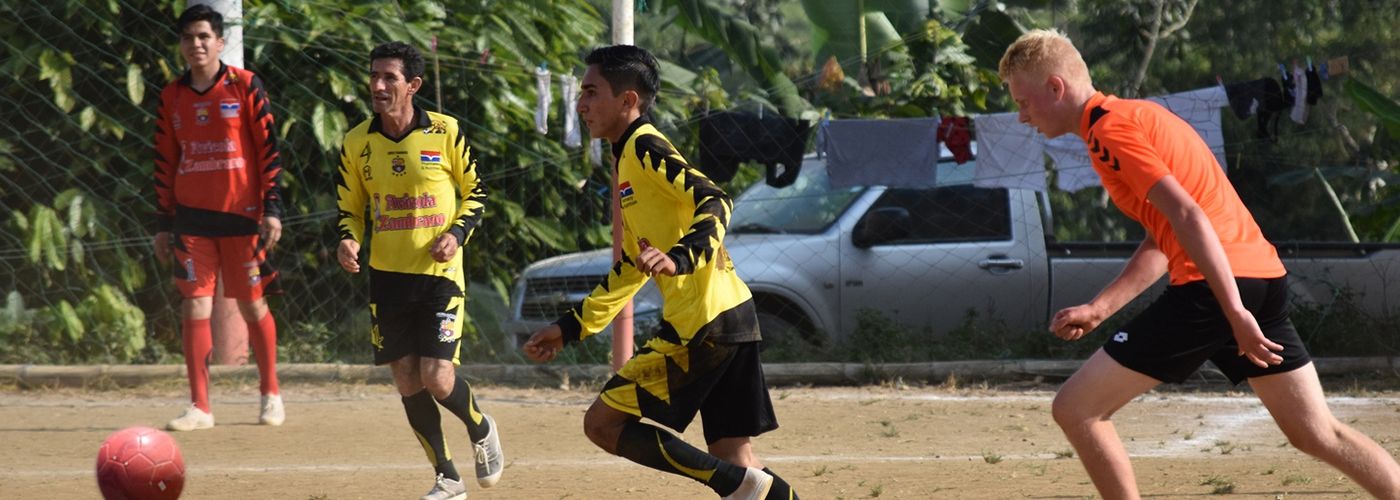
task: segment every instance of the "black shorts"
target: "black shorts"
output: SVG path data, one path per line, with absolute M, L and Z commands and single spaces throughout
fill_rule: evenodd
M 371 340 L 375 365 L 383 365 L 408 355 L 449 360 L 455 365 L 459 364 L 460 343 L 464 318 L 464 297 L 458 296 L 413 303 L 370 304 L 372 327 Z
M 698 412 L 702 417 L 705 439 L 708 444 L 724 438 L 757 436 L 778 427 L 761 366 L 758 342 L 720 343 L 704 340 L 684 346 L 653 338 L 607 383 L 598 398 L 614 409 L 636 416 L 650 419 L 682 433 Z
M 1146 309 L 1106 340 L 1104 350 L 1116 361 L 1126 367 L 1161 381 L 1177 383 L 1184 381 L 1209 359 L 1235 384 L 1249 378 L 1292 371 L 1309 363 L 1310 358 L 1289 317 L 1287 276 L 1273 279 L 1236 278 L 1242 303 L 1255 317 L 1264 335 L 1272 341 L 1284 346 L 1282 364 L 1260 368 L 1238 353 L 1238 344 L 1217 300 L 1205 280 L 1170 286 Z

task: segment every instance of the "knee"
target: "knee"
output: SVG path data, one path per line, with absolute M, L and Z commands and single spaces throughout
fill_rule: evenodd
M 1052 417 L 1056 423 L 1062 430 L 1069 431 L 1083 427 L 1088 423 L 1102 419 L 1106 419 L 1108 415 L 1098 415 L 1086 410 L 1084 406 L 1070 402 L 1067 398 L 1057 395 L 1052 404 Z
M 421 385 L 425 388 L 437 399 L 445 399 L 450 395 L 454 388 L 454 378 L 450 377 L 445 378 L 429 371 L 424 371 L 421 380 Z
M 1301 428 L 1284 429 L 1285 435 L 1292 446 L 1309 455 L 1318 456 L 1324 455 L 1336 447 L 1340 439 L 1341 430 L 1339 429 L 1340 423 L 1333 421 L 1326 424 L 1305 426 Z
M 611 453 L 615 454 L 615 446 L 622 426 L 606 418 L 591 407 L 583 419 L 584 434 L 590 441 L 600 448 Z

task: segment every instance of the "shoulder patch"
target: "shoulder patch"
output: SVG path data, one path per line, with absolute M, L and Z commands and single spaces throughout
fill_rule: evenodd
M 1109 112 L 1100 106 L 1097 106 L 1090 110 L 1089 123 L 1089 127 L 1092 128 L 1100 118 L 1107 115 Z
M 660 170 L 662 160 L 666 160 L 668 164 L 679 161 L 684 166 L 684 161 L 680 159 L 679 155 L 672 145 L 660 136 L 652 134 L 642 134 L 635 139 L 635 153 L 639 162 L 650 158 L 649 166 L 655 170 Z

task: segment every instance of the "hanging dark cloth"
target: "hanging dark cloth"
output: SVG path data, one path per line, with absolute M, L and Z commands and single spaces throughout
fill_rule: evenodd
M 1252 115 L 1257 115 L 1257 133 L 1260 138 L 1276 140 L 1279 115 L 1293 105 L 1291 90 L 1286 93 L 1277 80 L 1269 77 L 1256 80 L 1225 85 L 1226 93 L 1232 110 L 1237 117 L 1243 120 Z M 1287 86 L 1291 89 L 1291 80 Z M 1268 130 L 1271 125 L 1274 131 Z
M 700 170 L 716 182 L 725 182 L 733 178 L 741 162 L 752 161 L 766 166 L 766 182 L 772 187 L 783 187 L 794 183 L 799 172 L 811 127 L 810 121 L 782 117 L 776 114 L 767 114 L 763 117 L 747 112 L 711 112 L 702 116 L 699 122 Z

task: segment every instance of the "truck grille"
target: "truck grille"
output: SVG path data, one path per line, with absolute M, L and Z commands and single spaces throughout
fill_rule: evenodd
M 578 301 L 587 296 L 598 283 L 602 281 L 605 276 L 570 276 L 566 277 L 536 278 L 527 280 L 526 287 L 520 310 L 521 319 L 546 320 L 554 320 L 570 310 Z

